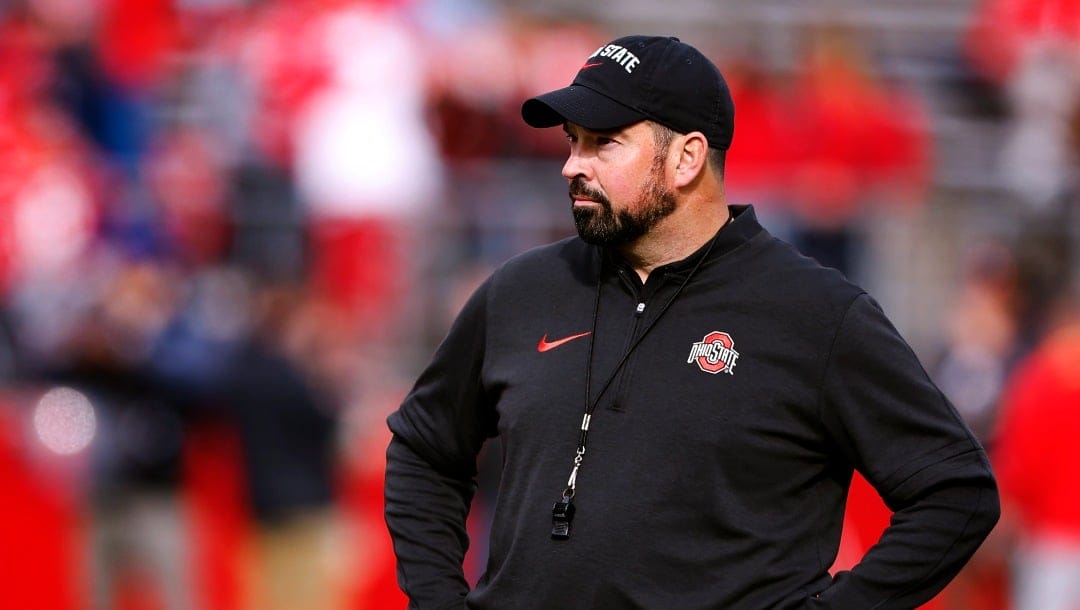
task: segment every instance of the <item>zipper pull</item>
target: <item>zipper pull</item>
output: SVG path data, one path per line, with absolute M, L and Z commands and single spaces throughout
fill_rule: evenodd
M 636 314 L 637 316 L 641 316 L 644 312 L 646 308 L 646 306 L 645 302 L 639 302 L 636 308 Z

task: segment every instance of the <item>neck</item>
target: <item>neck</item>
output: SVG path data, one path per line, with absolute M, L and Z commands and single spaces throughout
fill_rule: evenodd
M 721 229 L 730 219 L 730 213 L 723 199 L 695 203 L 687 202 L 666 218 L 660 222 L 645 235 L 632 242 L 618 248 L 619 252 L 635 270 L 643 282 L 647 280 L 652 271 L 661 266 L 684 259 L 699 249 Z

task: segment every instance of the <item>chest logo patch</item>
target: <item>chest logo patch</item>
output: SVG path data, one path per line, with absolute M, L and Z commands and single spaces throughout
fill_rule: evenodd
M 740 354 L 734 349 L 734 341 L 728 333 L 719 331 L 713 331 L 706 334 L 701 341 L 693 343 L 686 364 L 696 364 L 702 371 L 712 374 L 724 372 L 733 375 L 733 370 Z

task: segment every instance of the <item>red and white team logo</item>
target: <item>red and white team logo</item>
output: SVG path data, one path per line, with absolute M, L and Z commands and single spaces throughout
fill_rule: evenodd
M 739 354 L 734 348 L 733 338 L 727 333 L 719 331 L 713 331 L 705 335 L 701 341 L 693 344 L 686 363 L 690 364 L 696 363 L 701 370 L 712 374 L 724 372 L 732 375 Z

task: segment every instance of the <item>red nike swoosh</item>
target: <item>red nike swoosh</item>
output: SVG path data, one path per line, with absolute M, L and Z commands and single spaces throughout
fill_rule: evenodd
M 591 331 L 584 332 L 548 342 L 546 334 L 540 339 L 537 348 L 538 352 L 545 352 L 560 346 L 571 341 L 590 335 Z
M 579 69 L 583 70 L 586 69 L 593 67 L 599 66 L 603 64 L 603 62 L 596 62 L 594 63 L 586 63 Z

